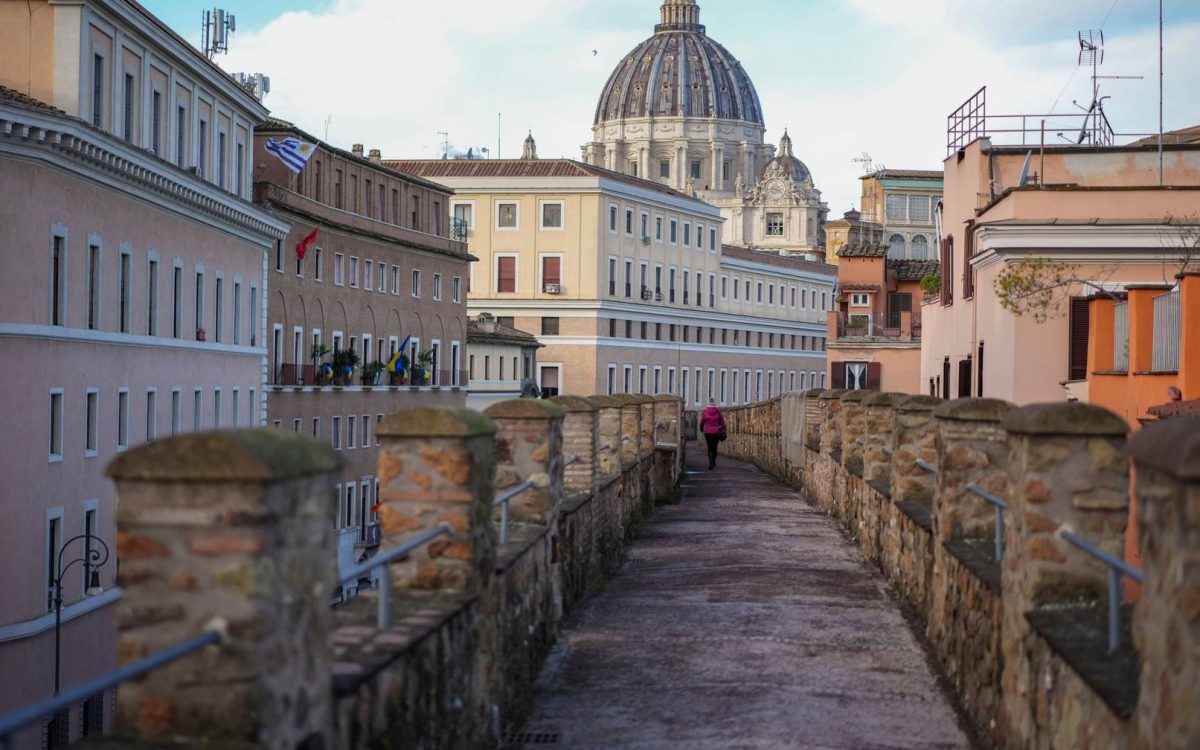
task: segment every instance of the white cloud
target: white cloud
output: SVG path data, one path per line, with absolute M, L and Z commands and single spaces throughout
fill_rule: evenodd
M 358 141 L 391 157 L 434 157 L 445 130 L 455 148 L 496 147 L 497 113 L 503 112 L 503 155 L 516 157 L 527 129 L 533 129 L 542 157 L 579 157 L 579 146 L 589 139 L 596 98 L 619 58 L 649 34 L 658 12 L 649 0 L 459 0 L 453 3 L 424 0 L 338 0 L 316 11 L 284 14 L 259 30 L 240 30 L 233 52 L 218 61 L 227 69 L 270 74 L 273 86 L 267 102 L 273 113 L 323 137 L 325 117 L 332 116 L 329 140 L 345 148 Z M 705 11 L 710 34 L 746 62 L 764 104 L 770 139 L 777 140 L 785 123 L 836 217 L 858 200 L 860 167 L 849 160 L 864 151 L 891 167 L 938 168 L 945 153 L 945 117 L 970 93 L 987 84 L 989 112 L 1046 112 L 1075 70 L 1075 29 L 1098 25 L 1109 6 L 1108 0 L 1008 0 L 986 3 L 957 0 L 848 0 L 837 28 L 813 6 L 743 0 L 743 6 L 715 5 Z M 1117 130 L 1147 132 L 1157 127 L 1157 34 L 1143 22 L 1149 0 L 1122 0 L 1112 18 L 1139 21 L 1129 32 L 1109 31 L 1106 74 L 1146 75 L 1145 81 L 1105 81 L 1108 114 Z M 1167 30 L 1167 128 L 1200 123 L 1200 22 L 1178 22 Z M 1071 99 L 1090 100 L 1087 71 L 1078 71 L 1056 109 L 1071 112 Z M 789 22 L 763 25 L 764 16 Z

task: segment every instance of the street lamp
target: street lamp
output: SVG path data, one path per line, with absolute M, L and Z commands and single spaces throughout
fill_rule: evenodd
M 100 584 L 97 568 L 106 563 L 109 558 L 109 548 L 101 539 L 88 532 L 65 541 L 58 552 L 58 574 L 54 581 L 55 641 L 54 695 L 59 695 L 60 685 L 61 613 L 63 601 L 62 586 L 63 578 L 73 564 L 82 563 L 89 569 L 88 584 L 85 590 L 85 596 L 97 596 L 103 593 L 103 588 Z M 72 560 L 64 566 L 62 561 L 63 553 L 70 545 L 79 540 L 85 540 L 85 551 L 82 557 Z M 98 544 L 99 548 L 93 547 L 93 542 Z

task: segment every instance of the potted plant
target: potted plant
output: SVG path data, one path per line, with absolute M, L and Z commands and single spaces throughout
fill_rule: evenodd
M 331 352 L 327 346 L 318 343 L 313 345 L 310 358 L 313 366 L 313 383 L 317 385 L 323 385 L 327 380 L 322 378 L 322 364 L 325 359 Z
M 376 360 L 362 366 L 362 382 L 364 386 L 370 386 L 378 384 L 377 381 L 380 377 L 386 366 L 382 361 Z
M 921 278 L 919 284 L 922 291 L 929 297 L 937 296 L 940 292 L 941 284 L 940 276 L 936 274 L 928 274 Z
M 414 369 L 414 378 L 415 384 L 427 384 L 431 381 L 432 369 L 435 359 L 435 352 L 432 348 L 419 353 L 417 357 L 417 365 Z
M 334 350 L 331 359 L 334 377 L 334 383 L 337 385 L 344 385 L 352 380 L 354 368 L 358 366 L 360 359 L 358 354 L 354 349 Z

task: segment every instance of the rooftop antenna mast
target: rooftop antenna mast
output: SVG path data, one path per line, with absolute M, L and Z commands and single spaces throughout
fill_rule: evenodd
M 449 159 L 450 146 L 447 131 L 438 131 L 438 135 L 442 137 L 441 145 L 442 149 L 442 159 Z
M 1086 109 L 1076 101 L 1072 102 L 1085 112 L 1084 124 L 1078 136 L 1077 143 L 1082 143 L 1090 137 L 1093 141 L 1093 145 L 1102 145 L 1104 116 L 1102 108 L 1103 97 L 1099 95 L 1099 81 L 1125 79 L 1139 80 L 1143 76 L 1099 76 L 1099 68 L 1104 62 L 1104 40 L 1103 29 L 1097 30 L 1086 30 L 1078 32 L 1079 49 L 1078 62 L 1080 66 L 1091 66 L 1092 98 L 1090 105 Z
M 873 161 L 870 155 L 865 150 L 860 157 L 853 158 L 850 160 L 854 163 L 859 163 L 863 165 L 864 173 L 869 174 L 874 172 Z
M 203 40 L 203 52 L 210 61 L 218 53 L 227 53 L 229 48 L 229 35 L 236 31 L 236 24 L 234 15 L 215 7 L 212 11 L 206 10 L 202 12 Z

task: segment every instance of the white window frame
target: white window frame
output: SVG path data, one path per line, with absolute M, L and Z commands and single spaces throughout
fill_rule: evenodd
M 441 301 L 441 283 L 442 277 L 441 273 L 434 272 L 433 277 L 432 297 L 434 301 Z
M 555 231 L 560 232 L 565 231 L 565 201 L 561 200 L 539 200 L 538 205 L 538 228 L 542 231 Z M 560 225 L 555 227 L 545 225 L 545 207 L 550 205 L 557 205 L 560 210 Z
M 421 285 L 421 269 L 412 269 L 410 276 L 410 293 L 413 298 L 420 299 Z
M 450 203 L 450 215 L 452 219 L 458 218 L 455 213 L 456 206 L 466 206 L 470 207 L 469 216 L 466 221 L 468 231 L 475 230 L 476 202 L 473 200 L 452 200 Z
M 349 261 L 349 274 L 350 278 L 348 284 L 350 288 L 359 288 L 359 276 L 360 272 L 359 261 L 360 259 L 356 256 L 350 256 Z
M 62 463 L 65 449 L 65 435 L 64 431 L 66 406 L 64 388 L 58 387 L 49 388 L 49 424 L 48 459 L 50 463 Z M 58 410 L 55 415 L 54 405 L 57 397 Z
M 182 391 L 181 387 L 176 386 L 171 388 L 171 435 L 178 435 L 182 430 Z
M 335 286 L 345 286 L 345 253 L 335 253 L 334 282 Z
M 870 307 L 870 295 L 865 292 L 853 292 L 851 295 L 851 307 Z
M 492 292 L 498 294 L 504 293 L 509 294 L 516 294 L 520 292 L 520 253 L 497 253 L 493 255 L 492 272 Z M 499 292 L 499 262 L 501 258 L 514 258 L 514 286 L 512 292 Z
M 618 234 L 619 228 L 620 206 L 616 203 L 608 203 L 608 232 L 611 234 Z
M 455 275 L 452 279 L 452 302 L 457 304 L 461 302 L 461 277 Z
M 90 387 L 85 389 L 84 414 L 84 425 L 85 441 L 84 452 L 85 458 L 92 458 L 97 456 L 99 452 L 100 426 L 100 403 L 99 388 Z
M 543 293 L 545 288 L 544 273 L 544 265 L 543 260 L 546 258 L 559 258 L 560 286 L 562 283 L 562 277 L 565 266 L 565 254 L 560 252 L 553 252 L 551 253 L 538 253 L 537 258 L 537 271 L 538 275 L 537 290 L 539 293 Z
M 494 227 L 495 231 L 519 231 L 521 222 L 520 209 L 520 201 L 508 200 L 496 200 L 494 203 Z M 508 205 L 514 206 L 514 226 L 510 227 L 505 227 L 500 225 L 500 213 L 501 207 Z
M 119 387 L 117 394 L 117 430 L 118 428 L 117 451 L 120 452 L 126 450 L 129 446 L 129 414 L 130 410 L 129 399 L 129 393 L 130 389 L 127 387 Z

